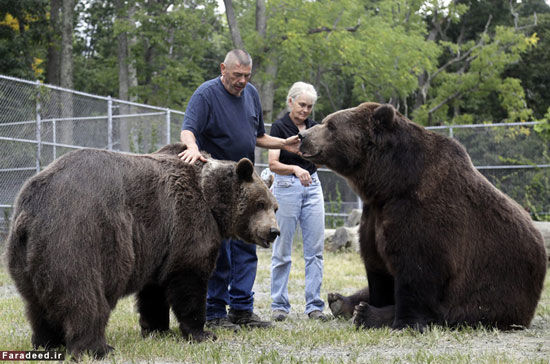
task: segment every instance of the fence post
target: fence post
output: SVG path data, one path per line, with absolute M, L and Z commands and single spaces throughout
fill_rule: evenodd
M 56 147 L 57 143 L 56 132 L 56 121 L 54 118 L 52 121 L 52 128 L 53 154 L 53 159 L 51 160 L 55 160 L 56 158 Z
M 454 138 L 454 134 L 453 129 L 451 126 L 449 129 L 449 136 L 450 138 Z
M 108 150 L 112 150 L 113 148 L 113 139 L 112 135 L 113 129 L 112 120 L 113 122 L 112 113 L 112 99 L 109 95 L 107 99 L 108 103 Z
M 36 107 L 35 111 L 36 115 L 36 128 L 35 135 L 37 143 L 36 156 L 36 173 L 40 173 L 41 159 L 41 108 L 40 97 L 40 83 L 37 79 L 36 84 L 37 88 L 36 101 Z
M 171 140 L 171 111 L 170 109 L 166 109 L 166 144 L 170 144 Z

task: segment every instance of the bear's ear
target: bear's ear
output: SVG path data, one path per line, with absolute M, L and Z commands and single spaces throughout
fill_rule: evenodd
M 254 167 L 252 163 L 249 159 L 245 158 L 242 158 L 237 164 L 236 169 L 237 175 L 239 179 L 240 180 L 248 182 L 252 182 L 252 177 L 254 169 Z
M 390 129 L 394 127 L 395 123 L 395 111 L 394 107 L 390 104 L 383 104 L 375 109 L 373 114 L 373 118 L 378 121 L 380 125 Z

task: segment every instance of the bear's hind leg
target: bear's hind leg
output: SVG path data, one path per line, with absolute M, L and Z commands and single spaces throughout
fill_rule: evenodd
M 369 293 L 368 286 L 362 289 L 347 297 L 344 296 L 338 293 L 329 293 L 327 298 L 329 306 L 334 317 L 341 317 L 345 319 L 349 319 L 353 316 L 355 307 L 361 303 L 359 302 L 369 302 Z
M 93 295 L 85 299 L 77 299 L 73 298 L 76 303 L 63 313 L 63 325 L 66 336 L 66 348 L 77 360 L 82 354 L 87 353 L 97 359 L 101 359 L 114 349 L 106 343 L 105 334 L 105 330 L 108 320 L 110 312 L 110 308 L 105 298 L 100 295 Z
M 361 302 L 355 309 L 353 322 L 357 328 L 378 328 L 387 327 L 391 326 L 394 320 L 395 312 L 395 306 L 392 305 L 379 308 L 371 305 L 366 302 Z
M 38 305 L 29 303 L 27 306 L 27 315 L 31 325 L 33 333 L 31 341 L 34 349 L 42 347 L 46 350 L 53 349 L 65 345 L 64 334 L 60 325 L 47 321 L 46 318 L 47 312 Z
M 169 313 L 170 308 L 166 299 L 165 291 L 161 286 L 154 284 L 148 284 L 136 295 L 137 303 L 137 309 L 140 316 L 139 322 L 141 327 L 141 332 L 144 337 L 154 332 L 164 332 L 169 330 Z
M 433 324 L 443 324 L 439 318 L 444 316 L 438 310 L 439 304 L 437 298 L 442 296 L 444 289 L 436 280 L 429 280 L 421 285 L 416 281 L 398 279 L 396 282 L 396 291 L 395 318 L 391 328 L 398 329 L 411 328 L 423 332 L 428 325 Z
M 395 304 L 394 289 L 394 277 L 389 274 L 385 272 L 374 271 L 367 269 L 367 275 L 369 291 L 369 298 L 368 302 L 373 306 L 377 307 L 381 307 L 390 306 Z

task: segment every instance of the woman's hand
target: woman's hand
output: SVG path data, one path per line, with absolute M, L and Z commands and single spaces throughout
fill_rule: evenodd
M 298 166 L 295 166 L 294 174 L 300 181 L 302 185 L 307 187 L 308 186 L 313 182 L 310 173 L 306 170 Z

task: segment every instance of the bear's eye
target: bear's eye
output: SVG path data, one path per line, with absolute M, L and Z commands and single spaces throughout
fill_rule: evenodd
M 258 210 L 264 210 L 265 208 L 265 203 L 263 202 L 258 202 L 257 207 Z

